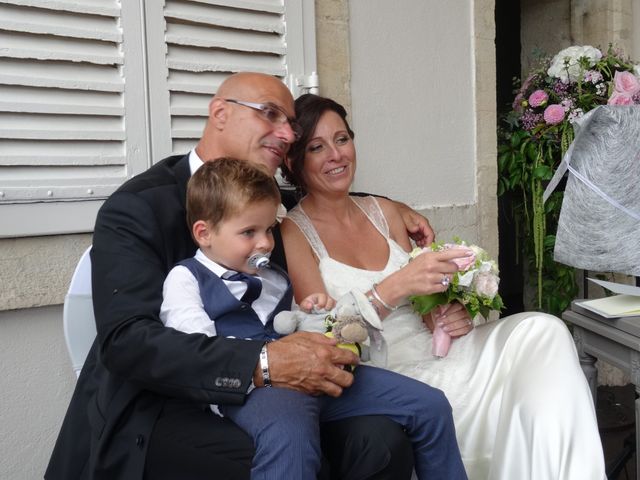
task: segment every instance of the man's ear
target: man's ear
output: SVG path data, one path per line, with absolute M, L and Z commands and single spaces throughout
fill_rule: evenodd
M 228 103 L 222 99 L 214 96 L 209 104 L 209 121 L 215 128 L 220 130 L 224 128 L 228 118 Z
M 192 234 L 197 244 L 201 247 L 207 247 L 210 245 L 212 228 L 209 223 L 203 220 L 198 220 L 193 224 L 192 229 Z

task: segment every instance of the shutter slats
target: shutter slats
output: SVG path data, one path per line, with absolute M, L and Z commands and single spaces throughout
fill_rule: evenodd
M 65 13 L 48 12 L 46 16 L 39 10 L 31 8 L 17 7 L 0 4 L 0 29 L 9 31 L 38 34 L 47 34 L 64 37 L 91 39 L 118 42 L 122 41 L 122 35 L 117 28 L 114 18 L 91 16 L 85 15 L 81 24 L 78 22 L 77 15 Z
M 100 42 L 91 40 L 81 41 L 76 39 L 58 38 L 51 36 L 40 36 L 17 33 L 11 33 L 0 31 L 0 57 L 45 60 L 57 60 L 117 65 L 123 62 L 121 54 L 118 50 L 117 44 Z
M 243 0 L 191 0 L 194 2 L 211 5 L 248 10 L 254 10 L 275 13 L 281 14 L 284 13 L 284 5 L 282 0 L 249 1 Z
M 195 97 L 197 101 L 202 102 L 206 105 L 213 94 L 217 91 L 219 86 L 224 80 L 228 76 L 228 72 L 204 72 L 194 75 L 191 73 L 179 71 L 173 71 L 168 81 L 168 87 L 169 91 L 174 92 L 172 96 L 181 94 L 178 92 L 183 92 L 206 95 L 206 99 Z
M 117 117 L 76 116 L 72 115 L 44 115 L 21 113 L 1 112 L 0 117 L 0 136 L 4 138 L 55 139 L 53 138 L 70 139 L 76 138 L 81 139 L 121 140 L 125 138 L 121 119 Z
M 58 62 L 48 61 L 44 70 L 41 63 L 28 59 L 8 59 L 0 58 L 0 85 L 16 85 L 85 91 L 122 92 L 124 88 L 124 80 L 118 69 L 111 66 L 106 66 L 78 63 Z
M 44 140 L 39 142 L 41 152 L 37 152 L 26 142 L 15 139 L 0 139 L 0 164 L 5 166 L 30 165 L 54 165 L 67 166 L 82 165 L 86 166 L 97 165 L 124 165 L 126 159 L 119 142 L 80 142 L 50 141 Z
M 120 23 L 120 2 L 109 0 L 58 1 L 40 0 L 0 0 L 0 164 L 3 171 L 0 203 L 18 203 L 40 201 L 61 201 L 74 199 L 105 198 L 127 177 L 127 167 L 124 94 L 122 34 Z
M 270 13 L 229 8 L 212 5 L 200 5 L 189 2 L 168 1 L 165 10 L 165 18 L 180 23 L 196 23 L 208 28 L 230 28 L 242 30 L 267 32 L 279 34 L 284 34 L 285 30 L 279 14 L 275 15 Z
M 18 6 L 33 7 L 54 11 L 61 11 L 77 13 L 99 15 L 115 17 L 119 17 L 120 13 L 120 6 L 118 0 L 92 0 L 74 1 L 52 0 L 0 0 L 0 3 L 5 4 Z
M 208 102 L 222 81 L 231 73 L 246 71 L 255 71 L 281 77 L 287 76 L 286 64 L 287 46 L 285 40 L 284 6 L 282 0 L 264 1 L 195 1 L 167 0 L 165 10 L 167 54 L 166 63 L 168 70 L 167 87 L 170 93 L 172 152 L 177 153 L 186 146 L 195 144 L 202 133 L 208 113 Z
M 206 31 L 201 28 L 190 25 L 178 24 L 168 24 L 165 37 L 168 44 L 184 45 L 188 45 L 207 48 L 218 48 L 248 52 L 266 52 L 278 55 L 285 55 L 286 49 L 279 36 L 271 34 L 266 34 L 244 30 L 218 29 L 211 31 Z
M 107 93 L 94 92 L 90 93 L 81 91 L 54 89 L 45 89 L 14 86 L 12 87 L 0 87 L 0 111 L 34 113 L 89 115 L 102 115 L 121 116 L 125 113 L 120 96 Z
M 216 71 L 227 72 L 254 71 L 283 77 L 286 73 L 286 68 L 282 63 L 281 57 L 265 55 L 250 55 L 237 52 L 215 51 L 210 50 L 202 51 L 196 49 L 177 47 L 169 49 L 169 57 L 167 63 L 170 69 L 194 72 L 212 72 Z

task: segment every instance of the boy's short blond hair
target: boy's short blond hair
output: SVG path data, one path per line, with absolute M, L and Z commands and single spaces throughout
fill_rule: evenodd
M 280 194 L 276 181 L 269 174 L 265 168 L 247 161 L 224 157 L 206 162 L 193 174 L 188 183 L 186 209 L 189 228 L 193 227 L 194 223 L 199 220 L 207 221 L 215 228 L 219 223 L 254 203 L 269 200 L 273 201 L 277 205 L 281 200 Z

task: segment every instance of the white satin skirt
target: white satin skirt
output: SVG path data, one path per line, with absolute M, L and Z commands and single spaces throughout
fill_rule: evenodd
M 562 321 L 550 315 L 538 313 L 521 313 L 476 327 L 470 334 L 454 340 L 447 357 L 438 359 L 431 356 L 431 334 L 416 315 L 404 308 L 384 320 L 384 335 L 389 345 L 389 361 L 388 368 L 420 380 L 444 391 L 452 406 L 460 450 L 470 480 L 606 480 L 603 453 L 591 394 L 579 363 L 571 335 Z

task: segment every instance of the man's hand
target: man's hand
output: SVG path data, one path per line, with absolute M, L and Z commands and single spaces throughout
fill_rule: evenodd
M 428 246 L 435 241 L 435 234 L 427 218 L 418 213 L 403 203 L 395 202 L 409 235 L 415 242 L 417 246 L 422 247 Z
M 302 332 L 296 332 L 281 339 L 268 344 L 269 369 L 272 386 L 282 387 L 304 392 L 312 395 L 325 394 L 335 397 L 340 396 L 343 389 L 351 385 L 353 381 L 353 375 L 347 371 L 342 369 L 342 365 L 354 365 L 359 363 L 359 359 L 353 352 L 336 347 L 337 341 L 318 333 Z

